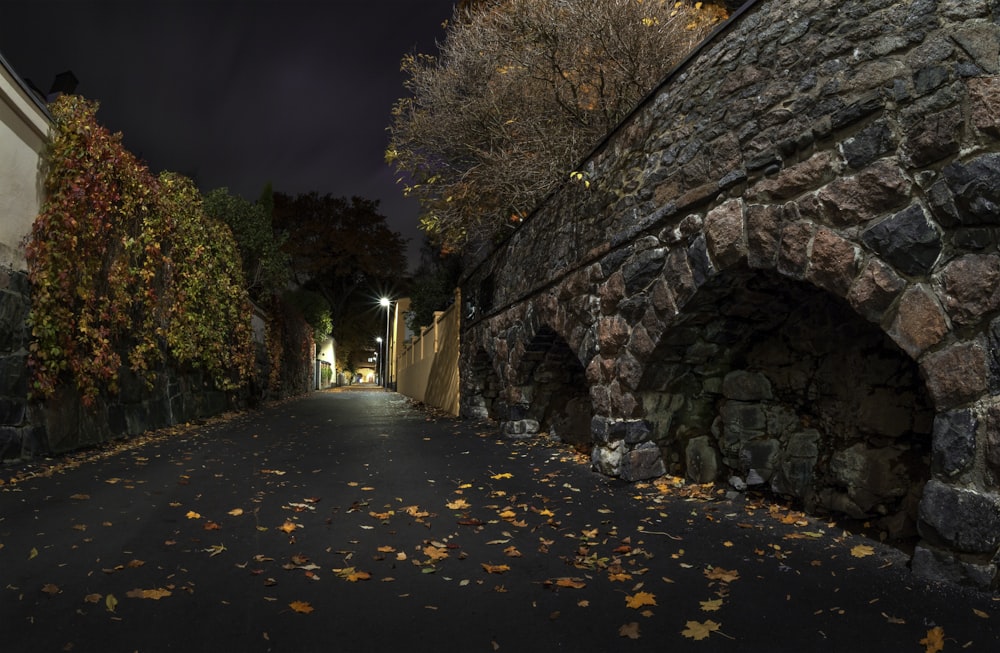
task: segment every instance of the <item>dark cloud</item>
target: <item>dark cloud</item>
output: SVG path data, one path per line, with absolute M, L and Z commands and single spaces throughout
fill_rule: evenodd
M 414 253 L 419 245 L 415 205 L 404 198 L 383 158 L 392 103 L 404 93 L 398 61 L 409 51 L 432 52 L 454 5 L 454 0 L 127 0 L 118 2 L 77 0 L 5 0 L 0 21 L 0 51 L 15 70 L 46 92 L 55 74 L 71 68 L 80 82 L 76 92 L 101 102 L 100 121 L 110 129 L 123 132 L 126 146 L 156 170 L 172 170 L 193 176 L 204 190 L 225 186 L 252 200 L 269 180 L 276 190 L 291 193 L 312 191 L 377 199 L 392 226 L 410 240 Z

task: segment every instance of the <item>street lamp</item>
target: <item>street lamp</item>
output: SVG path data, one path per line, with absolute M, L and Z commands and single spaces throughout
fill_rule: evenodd
M 376 341 L 378 345 L 378 348 L 375 356 L 376 368 L 376 383 L 379 383 L 381 380 L 382 374 L 381 370 L 383 357 L 382 346 L 383 339 L 380 337 L 376 337 Z
M 389 387 L 388 383 L 389 365 L 389 354 L 388 356 L 390 337 L 390 314 L 391 300 L 386 297 L 382 297 L 379 302 L 381 306 L 386 309 L 386 329 L 385 350 L 385 354 L 383 362 L 384 372 L 382 382 L 383 380 L 383 385 L 387 390 Z

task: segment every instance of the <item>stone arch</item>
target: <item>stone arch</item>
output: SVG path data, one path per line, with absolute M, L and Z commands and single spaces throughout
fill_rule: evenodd
M 527 342 L 513 367 L 511 381 L 507 394 L 509 400 L 508 419 L 503 428 L 505 434 L 512 437 L 529 437 L 541 432 L 572 445 L 577 449 L 589 451 L 591 440 L 591 417 L 593 412 L 584 368 L 567 341 L 548 325 L 541 325 Z
M 846 301 L 806 282 L 789 279 L 776 272 L 737 265 L 707 279 L 681 309 L 648 359 L 636 394 L 643 405 L 651 439 L 659 446 L 668 470 L 702 483 L 733 478 L 735 483 L 765 486 L 802 502 L 809 511 L 844 514 L 852 518 L 869 520 L 894 540 L 915 537 L 920 495 L 930 475 L 933 409 L 916 363 L 876 325 L 861 318 Z
M 483 348 L 479 348 L 465 367 L 465 372 L 462 376 L 461 406 L 462 416 L 466 418 L 486 420 L 500 420 L 506 413 L 506 404 L 503 398 L 502 385 L 501 380 L 492 363 L 492 359 Z

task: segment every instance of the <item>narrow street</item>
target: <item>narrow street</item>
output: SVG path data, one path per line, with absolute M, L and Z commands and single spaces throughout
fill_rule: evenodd
M 584 459 L 550 441 L 500 441 L 492 428 L 417 411 L 402 395 L 375 390 L 317 393 L 255 412 L 171 430 L 109 448 L 36 464 L 0 468 L 0 652 L 281 652 L 768 651 L 919 652 L 1000 650 L 1000 596 L 928 584 L 910 576 L 903 553 L 779 505 L 673 481 L 627 485 L 592 472 Z

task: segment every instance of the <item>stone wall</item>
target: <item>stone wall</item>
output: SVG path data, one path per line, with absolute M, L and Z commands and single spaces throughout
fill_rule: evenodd
M 588 397 L 574 406 L 589 415 L 595 469 L 627 479 L 647 478 L 671 470 L 694 476 L 764 484 L 813 508 L 876 517 L 890 534 L 903 535 L 915 526 L 921 536 L 913 567 L 924 576 L 995 586 L 1000 536 L 1000 164 L 1000 2 L 993 0 L 758 1 L 752 2 L 673 74 L 583 163 L 576 174 L 464 281 L 462 412 L 524 425 L 525 415 L 547 415 L 542 403 Z M 538 358 L 538 334 L 555 334 L 545 342 L 563 342 L 586 374 L 538 389 L 524 377 L 525 359 Z
M 32 455 L 38 445 L 37 428 L 31 423 L 27 400 L 28 388 L 28 370 L 27 363 L 29 336 L 26 325 L 29 304 L 29 288 L 26 273 L 0 268 L 0 461 Z

